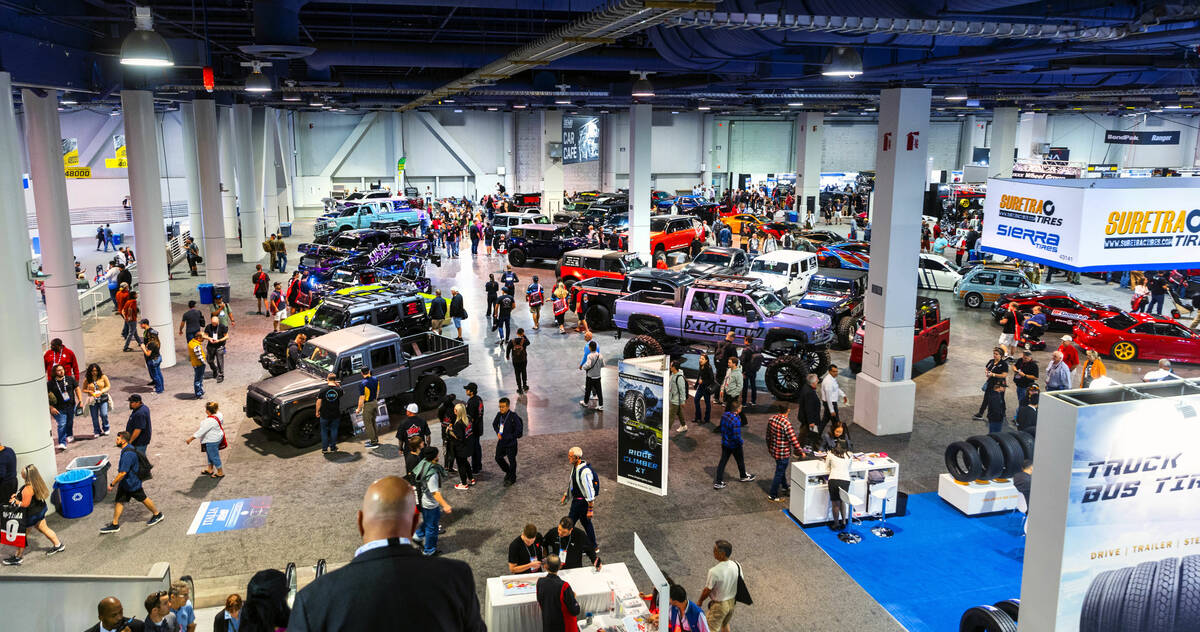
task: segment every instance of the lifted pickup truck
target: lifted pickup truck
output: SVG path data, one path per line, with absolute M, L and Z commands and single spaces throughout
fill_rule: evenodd
M 264 428 L 282 432 L 291 445 L 301 448 L 313 445 L 320 439 L 315 411 L 316 396 L 325 383 L 325 376 L 331 372 L 338 374 L 345 395 L 341 401 L 341 430 L 350 430 L 350 412 L 355 409 L 360 391 L 361 368 L 368 366 L 379 383 L 379 395 L 398 410 L 405 399 L 411 399 L 424 409 L 433 408 L 441 403 L 447 391 L 443 377 L 456 375 L 469 365 L 469 351 L 465 343 L 428 332 L 402 337 L 394 332 L 371 325 L 362 325 L 333 332 L 306 342 L 299 369 L 249 385 L 244 410 L 247 416 Z
M 584 316 L 589 328 L 596 332 L 612 327 L 612 316 L 615 312 L 615 304 L 616 300 L 638 291 L 645 291 L 661 293 L 671 297 L 677 289 L 694 281 L 696 278 L 682 271 L 645 268 L 629 272 L 623 278 L 595 277 L 573 284 L 569 307 L 575 312 L 579 299 L 586 302 Z
M 260 364 L 272 375 L 280 375 L 286 372 L 286 348 L 301 333 L 312 339 L 335 330 L 365 324 L 371 324 L 405 336 L 429 330 L 430 324 L 423 298 L 419 295 L 389 291 L 362 295 L 332 295 L 321 302 L 311 319 L 302 326 L 269 333 L 263 338 Z
M 396 223 L 409 227 L 419 225 L 419 212 L 409 207 L 404 200 L 385 200 L 368 201 L 345 210 L 337 217 L 318 220 L 314 227 L 314 241 L 329 240 L 335 235 L 344 231 L 370 227 L 372 220 L 396 220 Z
M 728 332 L 733 332 L 738 339 L 750 335 L 768 359 L 764 376 L 768 388 L 777 399 L 797 400 L 806 373 L 823 374 L 830 362 L 827 347 L 832 338 L 829 316 L 785 304 L 757 280 L 721 277 L 696 281 L 678 288 L 673 295 L 641 291 L 615 301 L 614 325 L 620 331 L 628 331 L 636 336 L 623 348 L 625 358 L 658 355 L 667 352 L 675 356 L 705 348 L 723 339 Z
M 796 304 L 796 306 L 828 314 L 834 323 L 837 336 L 837 348 L 846 350 L 850 347 L 856 321 L 863 315 L 867 271 L 821 268 L 809 280 L 807 290 Z

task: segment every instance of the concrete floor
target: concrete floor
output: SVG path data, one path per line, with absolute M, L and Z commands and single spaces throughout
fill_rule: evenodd
M 495 435 L 485 432 L 485 469 L 476 488 L 465 492 L 449 489 L 445 496 L 453 507 L 441 545 L 448 555 L 471 563 L 482 602 L 484 578 L 504 573 L 507 546 L 527 521 L 547 530 L 566 512 L 557 504 L 567 477 L 566 449 L 579 444 L 604 480 L 595 518 L 605 560 L 630 562 L 638 582 L 646 583 L 632 556 L 632 534 L 637 531 L 667 573 L 696 593 L 702 588 L 714 539 L 730 539 L 757 603 L 739 609 L 734 621 L 739 630 L 766 630 L 804 620 L 806 629 L 898 630 L 902 628 L 765 497 L 773 465 L 763 443 L 766 417 L 782 407 L 765 394 L 749 411 L 750 425 L 745 429 L 747 466 L 760 480 L 714 492 L 711 485 L 720 439 L 702 426 L 672 438 L 670 494 L 663 499 L 616 484 L 616 367 L 623 342 L 604 334 L 597 338 L 606 357 L 605 396 L 612 403 L 602 412 L 584 412 L 577 404 L 584 383 L 577 366 L 583 343 L 579 334 L 561 335 L 552 325 L 533 332 L 527 312 L 515 311 L 516 321 L 531 337 L 530 394 L 515 398 L 515 410 L 528 422 L 520 444 L 520 483 L 507 489 L 491 456 Z M 36 535 L 27 563 L 4 573 L 142 574 L 154 561 L 169 561 L 174 575 L 190 574 L 197 581 L 197 606 L 216 605 L 230 592 L 242 592 L 252 572 L 292 561 L 305 568 L 323 557 L 334 567 L 348 561 L 359 543 L 354 518 L 365 487 L 375 478 L 403 470 L 390 432 L 382 449 L 365 452 L 357 442 L 342 441 L 343 453 L 325 457 L 317 449 L 295 450 L 241 415 L 246 385 L 265 376 L 256 362 L 269 321 L 255 312 L 248 281 L 254 265 L 230 260 L 235 318 L 224 383 L 206 382 L 207 398 L 221 403 L 231 446 L 223 455 L 227 476 L 219 481 L 198 475 L 206 460 L 197 448 L 184 445 L 204 414 L 194 398 L 182 340 L 175 339 L 180 364 L 165 370 L 167 392 L 153 395 L 140 356 L 119 351 L 119 318 L 109 316 L 87 324 L 89 361 L 99 361 L 114 381 L 114 401 L 124 402 L 128 393 L 141 393 L 152 411 L 155 437 L 148 454 L 158 467 L 146 490 L 166 515 L 165 523 L 148 529 L 144 507 L 129 507 L 120 534 L 101 536 L 95 531 L 110 518 L 111 502 L 102 503 L 91 516 L 80 520 L 49 519 L 69 549 L 50 559 L 39 555 L 46 543 Z M 978 375 L 999 332 L 985 310 L 968 310 L 942 292 L 943 309 L 952 319 L 950 360 L 942 367 L 927 359 L 915 366 L 918 393 L 915 429 L 910 435 L 874 437 L 859 429 L 852 434 L 858 449 L 887 451 L 902 464 L 901 490 L 911 494 L 935 490 L 946 444 L 985 431 L 985 424 L 970 419 L 979 404 Z M 487 325 L 482 287 L 488 273 L 504 269 L 499 256 L 471 258 L 467 249 L 462 260 L 447 260 L 430 272 L 437 288 L 459 287 L 470 315 L 463 334 L 471 345 L 471 367 L 447 383 L 461 397 L 466 382 L 477 382 L 490 419 L 498 396 L 513 396 L 514 381 Z M 271 495 L 273 505 L 265 527 L 219 534 L 185 535 L 201 501 Z M 75 456 L 118 453 L 108 438 L 78 441 L 57 458 L 61 467 Z M 1072 291 L 1122 304 L 1127 294 L 1089 279 Z M 1120 382 L 1136 381 L 1152 364 L 1108 362 L 1108 373 Z M 171 284 L 177 319 L 188 299 L 196 298 L 196 279 L 182 277 Z M 551 263 L 517 270 L 523 284 L 535 273 L 545 282 L 554 279 Z M 838 594 L 839 608 L 829 608 L 827 599 L 796 599 L 800 595 Z M 114 411 L 112 425 L 122 429 L 129 411 Z M 834 362 L 845 367 L 848 352 L 833 352 Z M 853 378 L 841 381 L 853 401 Z M 77 420 L 77 433 L 88 432 L 89 421 Z M 1184 367 L 1181 375 L 1200 376 L 1200 369 Z M 289 239 L 290 252 L 303 239 Z M 1050 354 L 1035 354 L 1044 366 Z

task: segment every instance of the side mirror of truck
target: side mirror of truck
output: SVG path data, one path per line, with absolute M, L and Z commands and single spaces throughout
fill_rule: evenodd
M 759 312 L 755 308 L 751 308 L 746 311 L 745 317 L 748 322 L 755 322 L 761 320 Z

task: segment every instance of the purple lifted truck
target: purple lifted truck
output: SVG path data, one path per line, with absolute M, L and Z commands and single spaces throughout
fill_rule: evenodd
M 635 335 L 624 347 L 625 358 L 663 354 L 680 355 L 707 349 L 733 331 L 739 342 L 749 334 L 766 357 L 764 378 L 769 391 L 779 400 L 796 400 L 807 373 L 823 374 L 830 364 L 827 348 L 834 337 L 829 316 L 817 312 L 787 305 L 760 281 L 741 277 L 715 277 L 682 285 L 672 294 L 640 291 L 615 301 L 614 325 L 620 331 L 627 331 Z

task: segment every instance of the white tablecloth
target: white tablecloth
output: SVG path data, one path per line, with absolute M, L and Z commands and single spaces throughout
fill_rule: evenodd
M 546 573 L 487 578 L 484 617 L 489 632 L 541 632 L 541 616 L 535 593 L 511 596 L 504 596 L 502 582 L 506 579 L 518 578 L 535 582 Z M 618 593 L 637 593 L 637 587 L 624 563 L 603 564 L 601 572 L 596 573 L 591 566 L 559 571 L 559 576 L 571 586 L 581 607 L 581 617 L 587 612 L 599 613 L 607 611 L 610 606 L 610 582 Z

